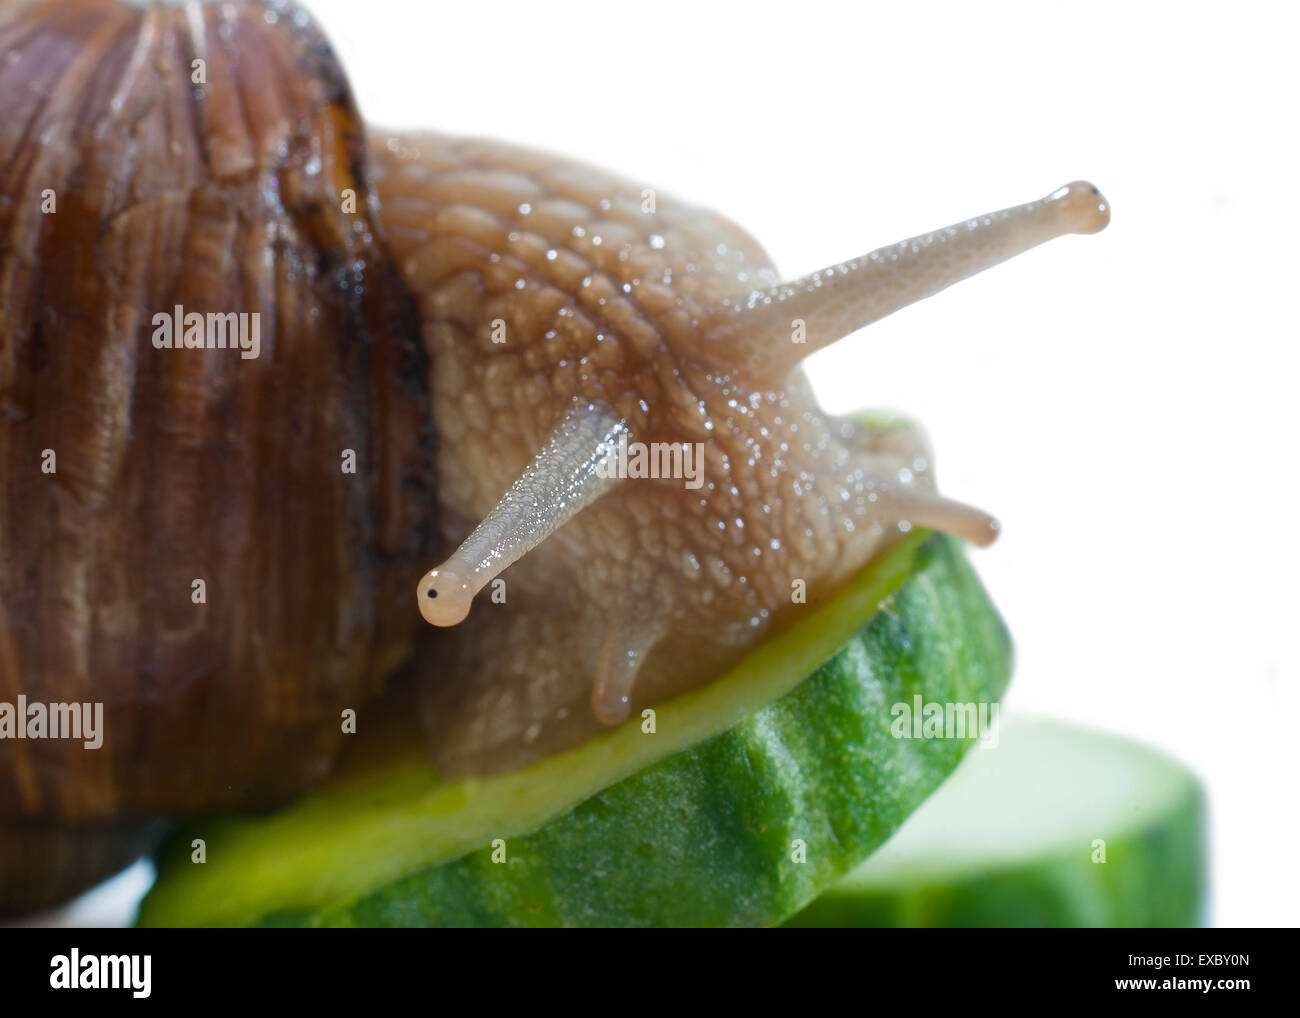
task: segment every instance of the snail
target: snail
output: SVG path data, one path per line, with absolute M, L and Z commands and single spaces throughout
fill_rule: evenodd
M 442 772 L 501 770 L 572 745 L 711 678 L 844 582 L 909 528 L 935 528 L 987 545 L 998 533 L 993 517 L 937 493 L 932 455 L 919 428 L 832 418 L 820 410 L 798 367 L 803 358 L 878 318 L 1047 239 L 1104 228 L 1109 206 L 1084 182 L 782 283 L 760 245 L 728 220 L 586 167 L 496 142 L 366 130 L 337 60 L 306 12 L 277 0 L 176 4 L 97 0 L 9 0 L 0 14 L 0 370 L 0 457 L 11 494 L 0 520 L 0 701 L 103 703 L 104 744 L 95 751 L 66 740 L 0 740 L 0 859 L 0 905 L 12 911 L 61 899 L 123 865 L 158 817 L 276 805 L 328 775 L 348 734 L 338 718 L 394 692 L 408 699 Z M 242 315 L 254 316 L 257 344 L 231 338 Z

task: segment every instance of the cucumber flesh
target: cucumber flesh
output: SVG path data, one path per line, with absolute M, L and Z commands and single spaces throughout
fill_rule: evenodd
M 1204 798 L 1199 782 L 1183 766 L 1156 752 L 1124 739 L 1052 721 L 1013 720 L 1003 724 L 996 747 L 974 749 L 947 782 L 875 854 L 789 922 L 790 926 L 983 927 L 1161 927 L 1198 925 L 1202 921 L 1206 866 Z
M 421 754 L 338 781 L 267 818 L 211 820 L 184 829 L 159 859 L 159 878 L 142 905 L 139 922 L 151 925 L 770 925 L 795 912 L 884 841 L 954 767 L 970 743 L 964 740 L 900 740 L 890 736 L 890 706 L 920 693 L 929 701 L 996 702 L 1010 675 L 1010 646 L 1006 631 L 955 540 L 944 536 L 911 534 L 811 616 L 766 642 L 725 677 L 658 707 L 655 734 L 645 734 L 640 718 L 580 747 L 504 775 L 440 782 Z M 191 862 L 192 838 L 205 840 L 206 863 Z

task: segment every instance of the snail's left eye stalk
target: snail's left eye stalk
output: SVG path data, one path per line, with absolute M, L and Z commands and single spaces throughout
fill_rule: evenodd
M 1057 189 L 1045 198 L 973 218 L 901 242 L 766 290 L 757 290 L 721 325 L 714 328 L 697 354 L 724 369 L 742 363 L 751 378 L 778 385 L 802 360 L 862 327 L 991 266 L 1049 240 L 1070 233 L 1096 233 L 1109 223 L 1110 207 L 1096 187 L 1080 180 Z M 791 322 L 803 322 L 807 338 L 799 343 L 791 343 Z

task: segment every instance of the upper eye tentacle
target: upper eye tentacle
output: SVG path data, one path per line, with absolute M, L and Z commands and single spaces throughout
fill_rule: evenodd
M 700 353 L 720 367 L 742 371 L 760 382 L 779 383 L 805 358 L 870 323 L 1013 256 L 1066 233 L 1096 233 L 1109 223 L 1109 205 L 1097 189 L 1087 182 L 1074 182 L 1058 189 L 1043 199 L 979 216 L 898 243 L 765 290 L 755 290 L 704 338 Z

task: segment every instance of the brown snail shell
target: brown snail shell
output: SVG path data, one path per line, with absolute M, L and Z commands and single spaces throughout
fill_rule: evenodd
M 161 832 L 161 825 L 145 822 L 130 822 L 82 827 L 10 825 L 7 821 L 0 831 L 0 917 L 30 913 L 70 899 L 87 887 L 111 876 L 148 851 Z
M 0 701 L 103 702 L 106 738 L 100 750 L 54 739 L 0 742 L 0 823 L 82 824 L 280 801 L 325 774 L 340 746 L 340 710 L 358 707 L 406 657 L 416 620 L 409 611 L 410 581 L 430 555 L 432 454 L 427 375 L 412 304 L 381 241 L 364 172 L 364 133 L 345 79 L 328 46 L 308 23 L 251 3 L 136 7 L 115 0 L 21 1 L 0 7 L 0 163 L 7 168 L 0 197 L 0 466 L 8 482 L 0 522 Z M 154 348 L 150 316 L 176 305 L 201 313 L 260 313 L 260 353 Z M 343 451 L 355 452 L 357 472 L 342 473 Z M 191 599 L 196 578 L 206 584 L 206 604 Z M 193 61 L 205 61 L 205 83 L 192 82 Z M 54 451 L 55 473 L 42 473 L 44 450 Z M 342 211 L 340 196 L 352 192 L 356 211 Z

